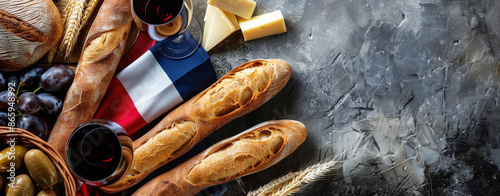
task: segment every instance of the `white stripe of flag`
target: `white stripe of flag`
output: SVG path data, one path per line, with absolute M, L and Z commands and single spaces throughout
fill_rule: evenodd
M 168 76 L 157 61 L 153 54 L 149 50 L 144 54 L 117 75 L 117 77 L 123 85 L 139 113 L 148 124 L 161 114 L 165 113 L 170 109 L 183 102 L 183 99 Z

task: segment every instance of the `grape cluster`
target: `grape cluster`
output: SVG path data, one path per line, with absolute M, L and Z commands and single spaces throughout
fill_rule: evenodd
M 54 119 L 59 115 L 62 110 L 64 95 L 74 79 L 74 72 L 68 67 L 64 65 L 55 65 L 47 69 L 39 66 L 32 66 L 18 72 L 0 72 L 0 126 L 7 126 L 12 120 L 16 121 L 14 126 L 28 131 L 43 139 L 48 135 L 48 131 L 47 120 Z

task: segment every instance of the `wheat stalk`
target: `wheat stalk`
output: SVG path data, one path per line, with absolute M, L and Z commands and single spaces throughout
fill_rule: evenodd
M 341 167 L 340 161 L 331 160 L 329 161 L 315 164 L 297 172 L 292 172 L 273 180 L 267 184 L 262 186 L 258 189 L 248 193 L 247 196 L 281 196 L 290 195 L 296 193 L 304 188 L 308 185 L 313 182 L 318 181 L 328 176 L 336 173 Z
M 52 48 L 47 54 L 47 60 L 49 64 L 51 64 L 54 58 L 56 53 L 57 53 L 57 48 L 55 47 L 56 48 Z
M 64 42 L 62 41 L 66 33 L 68 17 L 71 10 L 74 9 L 76 0 L 69 0 L 66 5 L 62 13 L 61 14 L 62 19 L 62 23 L 64 26 L 63 35 L 62 35 L 63 37 L 59 43 L 60 43 Z M 52 62 L 55 57 L 59 47 L 60 47 L 59 45 L 58 47 L 52 48 L 47 54 L 47 60 L 49 63 L 53 63 Z
M 83 28 L 91 17 L 99 2 L 99 0 L 70 0 L 65 8 L 63 12 L 63 18 L 65 30 L 63 36 L 62 40 L 59 47 L 59 52 L 63 54 L 66 60 L 72 52 L 75 46 L 82 28 Z
M 63 20 L 62 20 L 64 25 L 65 23 L 66 25 L 67 18 L 70 11 L 73 7 L 74 7 L 75 3 L 76 0 L 69 0 L 66 5 L 66 6 L 63 11 L 61 15 Z
M 61 53 L 65 54 L 64 57 L 66 60 L 69 56 L 70 51 L 71 53 L 71 49 L 76 42 L 77 39 L 76 36 L 80 29 L 81 20 L 83 16 L 84 9 L 86 5 L 86 0 L 78 0 L 69 10 L 67 17 L 67 19 L 65 25 L 65 31 L 60 45 L 59 50 Z
M 85 9 L 83 18 L 81 22 L 82 26 L 81 24 L 82 27 L 86 25 L 87 22 L 91 16 L 98 4 L 99 0 L 90 0 L 87 4 L 87 5 Z
M 85 3 L 85 8 L 83 12 L 82 13 L 82 17 L 79 21 L 76 31 L 72 32 L 74 33 L 70 38 L 69 44 L 67 44 L 66 49 L 65 58 L 68 58 L 75 46 L 82 28 L 85 27 L 85 26 L 87 22 L 90 18 L 94 10 L 97 6 L 98 2 L 98 0 L 89 0 L 91 1 Z
M 60 54 L 64 54 L 64 59 L 67 59 L 72 52 L 75 46 L 81 31 L 91 17 L 99 2 L 99 0 L 69 0 L 67 4 L 62 13 L 62 16 L 64 27 L 63 35 L 58 47 L 53 49 L 48 52 L 47 57 L 48 62 L 51 63 L 53 60 L 58 50 Z

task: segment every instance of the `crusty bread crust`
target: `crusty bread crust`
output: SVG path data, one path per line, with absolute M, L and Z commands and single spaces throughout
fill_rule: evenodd
M 290 78 L 292 70 L 288 63 L 279 59 L 272 59 L 268 60 L 256 60 L 245 63 L 232 70 L 207 89 L 173 110 L 151 130 L 141 137 L 134 141 L 134 160 L 128 173 L 125 177 L 116 183 L 100 188 L 106 192 L 115 193 L 127 189 L 138 183 L 155 170 L 180 156 L 189 150 L 210 134 L 231 121 L 256 109 L 266 102 L 280 91 Z
M 105 0 L 102 5 L 89 31 L 84 46 L 76 71 L 74 81 L 69 89 L 64 102 L 62 113 L 59 115 L 50 135 L 48 141 L 62 156 L 66 161 L 66 147 L 70 136 L 76 127 L 82 123 L 92 118 L 98 107 L 115 72 L 117 66 L 122 55 L 131 26 L 132 18 L 130 8 L 130 1 L 124 0 Z
M 46 35 L 40 30 L 31 24 L 27 22 L 22 20 L 2 9 L 0 9 L 0 26 L 1 26 L 12 33 L 29 41 L 36 42 L 42 42 L 46 40 Z
M 189 196 L 194 195 L 204 189 L 214 185 L 228 182 L 240 177 L 261 171 L 275 164 L 293 152 L 305 141 L 307 134 L 306 128 L 302 123 L 292 120 L 277 120 L 275 121 L 268 121 L 257 125 L 237 135 L 217 143 L 209 148 L 173 169 L 156 177 L 138 189 L 133 195 L 138 196 L 170 195 L 181 196 Z
M 46 53 L 57 45 L 62 38 L 63 28 L 62 19 L 58 9 L 52 0 L 20 0 L 16 1 L 4 0 L 0 0 L 0 71 L 12 71 L 19 70 L 35 63 L 43 57 Z

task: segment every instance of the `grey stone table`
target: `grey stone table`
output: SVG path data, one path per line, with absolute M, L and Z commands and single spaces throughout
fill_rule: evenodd
M 263 121 L 277 119 L 294 119 L 303 122 L 308 127 L 308 138 L 297 151 L 276 165 L 262 172 L 244 177 L 231 183 L 231 188 L 224 195 L 242 195 L 279 176 L 334 157 L 341 161 L 342 166 L 337 173 L 309 186 L 300 195 L 432 195 L 500 195 L 500 129 L 500 70 L 500 2 L 493 0 L 281 0 L 269 1 L 257 0 L 256 15 L 280 9 L 286 19 L 287 33 L 251 41 L 245 43 L 240 32 L 235 33 L 208 53 L 219 77 L 240 64 L 252 59 L 281 58 L 290 63 L 293 68 L 293 75 L 286 87 L 275 97 L 259 109 L 225 126 L 209 137 L 215 141 L 233 135 Z M 194 0 L 196 17 L 203 19 L 206 1 Z

